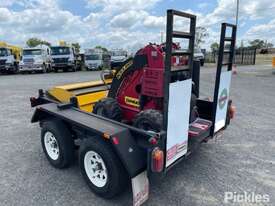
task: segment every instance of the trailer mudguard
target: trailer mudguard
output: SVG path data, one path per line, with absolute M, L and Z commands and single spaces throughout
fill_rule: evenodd
M 71 128 L 81 132 L 85 136 L 79 138 L 93 138 L 93 136 L 99 136 L 106 139 L 110 141 L 115 151 L 128 173 L 130 177 L 134 177 L 141 172 L 146 169 L 147 163 L 147 150 L 140 147 L 137 143 L 134 135 L 139 135 L 139 137 L 146 137 L 145 133 L 140 133 L 137 131 L 131 133 L 131 129 L 135 129 L 127 125 L 90 113 L 85 112 L 76 108 L 72 107 L 64 109 L 59 109 L 56 103 L 51 103 L 42 105 L 36 108 L 31 120 L 32 123 L 41 121 L 45 119 L 55 117 L 53 118 L 59 119 L 67 123 Z M 148 135 L 148 140 L 151 135 Z
M 127 130 L 122 131 L 118 134 L 116 134 L 111 137 L 112 141 L 112 144 L 116 152 L 121 159 L 122 162 L 127 171 L 131 178 L 135 177 L 137 175 L 143 171 L 146 170 L 147 164 L 147 151 L 146 149 L 142 149 L 137 143 L 135 139 L 131 134 L 129 129 L 125 129 Z

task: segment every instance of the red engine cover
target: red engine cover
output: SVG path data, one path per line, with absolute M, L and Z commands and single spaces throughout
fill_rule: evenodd
M 163 76 L 164 78 L 163 72 L 164 72 L 163 68 L 148 68 L 146 67 L 144 71 L 144 75 L 142 83 L 142 95 L 150 96 L 151 97 L 163 97 L 163 80 L 164 82 Z
M 163 82 L 164 84 L 164 58 L 163 45 L 158 45 L 150 44 L 138 51 L 136 55 L 146 55 L 147 59 L 147 65 L 143 68 L 138 68 L 133 72 L 132 72 L 124 78 L 118 90 L 117 95 L 117 100 L 122 108 L 123 114 L 123 118 L 129 121 L 133 120 L 136 114 L 140 112 L 141 108 L 140 106 L 141 96 L 144 97 L 142 103 L 143 110 L 147 109 L 151 109 L 162 110 L 163 99 L 164 89 Z M 175 57 L 172 57 L 172 65 L 178 65 L 183 63 L 180 58 L 178 61 Z M 179 49 L 177 45 L 174 45 L 173 49 Z

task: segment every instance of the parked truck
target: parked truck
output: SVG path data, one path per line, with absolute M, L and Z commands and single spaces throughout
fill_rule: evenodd
M 0 73 L 17 73 L 18 71 L 18 67 L 21 55 L 22 50 L 20 47 L 9 45 L 8 44 L 4 42 L 0 42 Z
M 110 52 L 111 56 L 111 68 L 114 69 L 120 68 L 128 58 L 128 54 L 127 51 L 120 49 L 116 49 L 118 50 L 113 50 Z
M 22 60 L 20 61 L 19 68 L 19 72 L 23 74 L 24 73 L 40 72 L 41 73 L 51 72 L 52 70 L 52 66 L 51 61 L 52 63 L 51 56 L 51 52 L 50 47 L 49 47 L 45 45 L 39 45 L 39 46 L 31 48 L 24 48 L 23 51 Z
M 195 48 L 194 55 L 194 59 L 198 60 L 199 61 L 200 61 L 201 66 L 204 66 L 205 60 L 205 56 L 201 49 L 199 48 Z
M 104 68 L 110 68 L 110 55 L 106 52 L 100 49 L 86 49 L 85 52 L 85 64 L 86 70 L 100 70 Z
M 52 65 L 55 72 L 58 72 L 59 69 L 62 69 L 64 73 L 65 72 L 69 70 L 73 71 L 74 73 L 77 69 L 77 60 L 76 56 L 75 49 L 71 46 L 62 41 L 60 41 L 59 46 L 55 46 L 51 47 L 52 53 L 51 52 L 53 63 Z

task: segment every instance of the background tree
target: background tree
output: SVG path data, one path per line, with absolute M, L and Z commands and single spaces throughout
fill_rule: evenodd
M 72 47 L 74 47 L 76 52 L 76 53 L 80 53 L 80 49 L 81 47 L 79 43 L 72 43 Z
M 256 49 L 260 49 L 264 48 L 265 44 L 266 43 L 262 40 L 260 39 L 256 39 L 254 40 L 249 42 L 249 46 L 252 48 Z
M 196 30 L 195 43 L 195 47 L 199 48 L 201 45 L 201 44 L 205 42 L 205 37 L 206 39 L 209 35 L 206 28 L 204 27 L 197 27 Z
M 213 42 L 215 43 L 212 43 L 210 47 L 211 47 L 211 51 L 214 52 L 218 51 L 219 47 L 219 44 L 217 42 Z
M 274 45 L 272 43 L 268 42 L 265 43 L 265 48 L 269 49 L 267 48 L 273 48 Z
M 27 40 L 26 44 L 30 47 L 35 47 L 39 45 L 45 45 L 50 46 L 52 45 L 48 42 L 37 38 L 31 38 Z
M 98 49 L 102 49 L 104 52 L 108 52 L 108 49 L 99 45 L 94 48 Z

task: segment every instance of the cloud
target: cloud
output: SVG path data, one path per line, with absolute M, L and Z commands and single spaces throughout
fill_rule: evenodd
M 257 25 L 253 27 L 252 27 L 246 32 L 245 36 L 250 40 L 258 38 L 261 39 L 272 41 L 274 44 L 275 40 L 275 19 L 274 19 L 265 24 Z
M 144 26 L 148 28 L 152 28 L 164 30 L 165 28 L 166 21 L 166 17 L 164 16 L 151 16 L 149 15 L 144 21 Z
M 203 9 L 207 7 L 208 7 L 209 3 L 205 2 L 198 4 L 198 8 Z
M 123 28 L 130 28 L 137 24 L 138 24 L 145 19 L 148 15 L 148 13 L 144 11 L 137 11 L 132 10 L 125 12 L 121 14 L 115 16 L 110 20 L 110 24 L 112 27 Z
M 40 1 L 35 0 L 30 1 L 26 8 L 21 11 L 13 11 L 7 8 L 0 8 L 0 26 L 2 35 L 1 36 L 1 40 L 7 41 L 10 43 L 24 45 L 27 39 L 33 37 L 43 38 L 48 41 L 55 43 L 62 39 L 69 41 L 80 41 L 84 42 L 83 40 L 89 33 L 91 28 L 78 16 L 75 16 L 70 12 L 59 9 L 56 2 L 52 0 L 48 1 Z M 32 8 L 34 4 L 39 6 Z
M 105 12 L 109 12 L 107 14 L 111 13 L 115 13 L 121 11 L 134 10 L 138 11 L 139 10 L 147 10 L 153 7 L 158 2 L 162 0 L 87 0 L 88 4 L 91 8 L 100 8 L 104 10 Z

